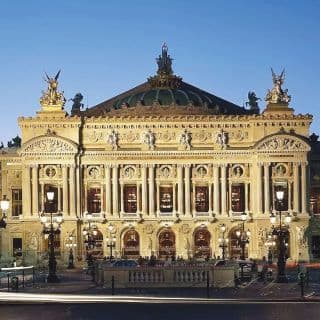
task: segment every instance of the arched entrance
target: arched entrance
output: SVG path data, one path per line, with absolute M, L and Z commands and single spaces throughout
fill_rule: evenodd
M 134 258 L 138 258 L 140 255 L 140 238 L 138 232 L 134 229 L 130 229 L 125 232 L 125 233 L 123 237 L 123 249 L 122 253 L 123 257 L 134 259 Z
M 85 245 L 87 256 L 89 256 L 89 255 L 94 259 L 103 258 L 103 236 L 101 232 L 97 229 L 96 229 L 91 232 L 91 233 L 86 235 Z
M 201 227 L 197 229 L 196 230 L 194 234 L 194 253 L 193 253 L 195 258 L 207 258 L 211 257 L 211 250 L 210 245 L 211 235 L 209 231 L 205 228 Z
M 240 258 L 242 254 L 241 233 L 242 232 L 244 232 L 241 230 L 241 226 L 240 226 L 232 229 L 229 234 L 229 249 L 230 255 L 228 256 L 232 259 L 233 258 L 240 259 Z M 248 243 L 245 243 L 244 246 L 244 257 L 247 258 L 248 258 Z
M 166 259 L 170 257 L 175 258 L 176 251 L 175 242 L 175 235 L 173 231 L 169 228 L 168 228 L 161 230 L 158 237 L 159 243 L 159 248 L 158 255 L 159 259 Z

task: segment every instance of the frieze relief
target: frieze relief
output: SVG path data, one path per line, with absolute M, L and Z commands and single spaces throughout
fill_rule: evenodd
M 281 136 L 273 137 L 259 144 L 260 145 L 256 148 L 259 150 L 274 151 L 309 151 L 310 147 L 304 142 L 303 141 L 288 135 L 289 136 Z
M 50 136 L 43 138 L 42 138 L 33 142 L 28 145 L 28 144 L 24 147 L 22 147 L 21 155 L 25 155 L 33 153 L 40 153 L 38 154 L 49 153 L 55 154 L 64 153 L 75 153 L 77 152 L 77 148 L 73 145 L 70 143 L 58 138 L 54 137 L 48 137 Z
M 101 178 L 103 178 L 103 173 L 102 175 L 103 169 L 98 166 L 89 166 L 87 169 L 87 179 L 90 180 L 97 180 Z

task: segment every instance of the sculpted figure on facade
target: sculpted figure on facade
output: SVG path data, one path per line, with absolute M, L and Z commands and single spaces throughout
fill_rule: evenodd
M 155 146 L 155 136 L 153 132 L 150 129 L 142 135 L 142 142 L 147 145 L 148 149 L 150 150 L 154 150 Z
M 60 73 L 60 69 L 59 71 L 54 78 L 48 76 L 46 72 L 45 74 L 46 76 L 45 80 L 48 84 L 48 86 L 47 91 L 45 91 L 40 99 L 40 104 L 43 106 L 59 106 L 63 107 L 66 101 L 65 96 L 64 98 L 63 92 L 59 92 L 58 89 L 58 80 Z
M 216 138 L 216 142 L 221 148 L 222 149 L 226 149 L 228 141 L 228 136 L 226 132 L 221 129 L 220 132 L 217 133 Z
M 191 139 L 192 141 L 191 133 L 187 131 L 187 129 L 186 128 L 180 136 L 180 143 L 184 148 L 186 150 L 190 150 L 191 148 Z
M 113 130 L 112 131 L 108 136 L 107 142 L 111 145 L 112 149 L 113 150 L 117 150 L 119 146 L 118 145 L 118 133 Z
M 271 67 L 273 85 L 275 86 L 270 90 L 268 90 L 265 100 L 270 103 L 281 103 L 287 104 L 291 101 L 291 97 L 288 93 L 288 89 L 283 90 L 282 87 L 285 77 L 285 72 L 284 68 L 280 75 L 276 75 Z

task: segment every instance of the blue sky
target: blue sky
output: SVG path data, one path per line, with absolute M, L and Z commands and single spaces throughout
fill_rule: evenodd
M 263 1 L 217 1 L 165 0 L 149 1 L 139 0 L 131 1 L 75 0 L 35 1 L 1 0 L 0 5 L 0 59 L 1 71 L 0 92 L 1 96 L 0 139 L 5 142 L 20 132 L 17 123 L 18 116 L 34 116 L 39 107 L 39 98 L 46 85 L 43 79 L 44 71 L 53 76 L 61 67 L 60 87 L 65 93 L 66 98 L 72 98 L 79 90 L 85 97 L 85 104 L 92 106 L 143 82 L 156 71 L 155 57 L 159 54 L 164 40 L 168 45 L 170 54 L 174 59 L 173 68 L 185 81 L 240 105 L 246 101 L 248 90 L 254 90 L 258 97 L 264 98 L 268 88 L 272 87 L 270 65 L 278 73 L 286 67 L 286 81 L 284 86 L 292 96 L 291 106 L 299 113 L 310 113 L 315 116 L 311 130 L 320 133 L 320 109 L 318 97 L 320 86 L 318 78 L 320 71 L 320 1 L 277 0 Z M 259 104 L 262 109 L 265 105 L 264 101 Z M 70 101 L 66 108 L 70 111 Z

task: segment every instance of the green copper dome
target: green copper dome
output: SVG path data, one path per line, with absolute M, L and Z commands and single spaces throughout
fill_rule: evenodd
M 246 109 L 182 81 L 182 78 L 173 74 L 172 65 L 172 60 L 167 51 L 167 46 L 163 44 L 162 53 L 157 59 L 158 69 L 156 75 L 149 78 L 148 81 L 130 90 L 88 109 L 84 113 L 88 116 L 98 116 L 112 111 L 131 108 L 143 106 L 164 106 L 168 107 L 172 106 L 179 107 L 199 107 L 203 112 L 204 108 L 207 112 L 215 114 L 245 114 L 251 112 Z

